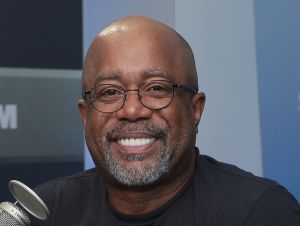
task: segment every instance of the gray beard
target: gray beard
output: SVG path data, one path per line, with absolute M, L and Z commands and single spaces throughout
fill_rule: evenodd
M 141 163 L 141 166 L 136 167 L 132 166 L 128 163 L 120 162 L 122 161 L 117 160 L 110 149 L 104 150 L 104 159 L 108 170 L 113 177 L 120 183 L 124 185 L 131 186 L 140 186 L 152 184 L 155 182 L 169 171 L 170 162 L 169 153 L 170 153 L 166 146 L 164 145 L 160 152 L 160 153 L 154 161 Z M 142 154 L 127 154 L 122 157 L 129 161 L 143 161 L 146 157 Z
M 141 186 L 148 185 L 152 184 L 160 179 L 161 177 L 169 172 L 170 165 L 170 148 L 167 142 L 167 131 L 162 128 L 153 125 L 145 121 L 141 121 L 136 123 L 122 123 L 111 131 L 107 131 L 105 135 L 102 140 L 103 156 L 108 172 L 121 184 L 128 186 Z M 146 131 L 150 132 L 162 141 L 162 148 L 159 152 L 155 158 L 149 161 L 144 154 L 123 154 L 122 158 L 127 161 L 120 161 L 111 149 L 111 143 L 114 137 L 118 136 L 123 131 L 133 131 L 131 132 Z M 134 161 L 140 161 L 141 164 L 129 164 Z

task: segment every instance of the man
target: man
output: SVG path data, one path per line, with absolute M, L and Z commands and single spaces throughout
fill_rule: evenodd
M 83 100 L 79 101 L 78 106 L 84 127 L 87 144 L 97 168 L 89 170 L 70 177 L 54 180 L 41 185 L 36 190 L 49 207 L 52 215 L 47 222 L 34 222 L 33 225 L 71 226 L 101 225 L 105 226 L 118 225 L 145 225 L 231 226 L 278 225 L 287 226 L 300 225 L 300 208 L 298 202 L 282 187 L 273 181 L 256 177 L 233 166 L 218 162 L 210 157 L 200 155 L 195 145 L 197 129 L 204 107 L 205 97 L 204 93 L 198 91 L 197 74 L 192 50 L 186 41 L 171 28 L 157 21 L 143 17 L 129 17 L 109 25 L 96 37 L 88 51 L 84 64 L 82 80 Z

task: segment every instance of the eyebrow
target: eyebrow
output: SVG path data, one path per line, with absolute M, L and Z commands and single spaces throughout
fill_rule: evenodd
M 140 73 L 144 80 L 153 77 L 161 77 L 174 82 L 174 78 L 173 80 L 172 77 L 168 72 L 160 70 L 161 69 L 145 69 Z M 94 83 L 96 85 L 103 81 L 108 80 L 121 80 L 121 74 L 123 74 L 119 71 L 117 70 L 115 71 L 111 71 L 103 72 L 97 75 L 97 77 Z
M 145 70 L 144 70 L 142 74 L 143 74 L 143 77 L 150 78 L 154 76 L 161 77 L 171 81 L 173 81 L 172 77 L 168 72 L 157 69 L 147 69 Z
M 98 74 L 96 79 L 94 83 L 95 83 L 95 85 L 101 82 L 101 81 L 108 80 L 119 80 L 120 78 L 120 74 L 122 74 L 118 71 L 107 71 L 109 72 L 105 72 Z

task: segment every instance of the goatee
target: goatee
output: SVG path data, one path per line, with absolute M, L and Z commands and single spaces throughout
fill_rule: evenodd
M 167 143 L 167 131 L 164 129 L 144 121 L 141 121 L 136 123 L 122 123 L 118 126 L 112 130 L 106 132 L 103 138 L 103 146 L 104 160 L 107 168 L 109 172 L 117 181 L 123 185 L 130 186 L 140 186 L 149 185 L 154 183 L 159 180 L 162 176 L 168 173 L 170 166 L 170 148 Z M 121 161 L 116 157 L 116 153 L 111 149 L 111 143 L 118 135 L 124 132 L 131 132 L 136 133 L 143 132 L 151 134 L 162 142 L 162 147 L 159 151 L 157 156 L 153 159 L 151 161 L 147 160 L 145 154 L 135 154 L 137 153 L 123 154 L 121 157 L 126 161 Z M 129 164 L 134 161 L 140 161 L 142 164 Z

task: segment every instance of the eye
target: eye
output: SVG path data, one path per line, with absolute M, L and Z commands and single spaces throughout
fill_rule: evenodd
M 100 85 L 95 88 L 95 97 L 94 97 L 97 101 L 104 102 L 111 102 L 116 101 L 123 97 L 123 92 L 121 87 L 119 87 L 111 85 Z
M 166 82 L 155 82 L 147 84 L 144 90 L 145 94 L 149 96 L 158 97 L 164 97 L 169 95 L 172 94 L 172 86 Z
M 120 94 L 120 93 L 117 89 L 113 88 L 108 88 L 104 90 L 99 94 L 102 96 L 115 96 Z
M 156 85 L 158 84 L 151 86 L 149 90 L 155 92 L 160 92 L 164 90 L 164 87 L 160 85 Z

